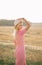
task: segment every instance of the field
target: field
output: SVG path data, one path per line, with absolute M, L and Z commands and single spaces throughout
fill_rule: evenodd
M 24 37 L 25 45 L 26 55 L 26 59 L 27 65 L 42 65 L 42 24 L 32 24 L 31 28 L 28 30 Z M 14 28 L 13 26 L 0 26 L 0 65 L 15 65 L 15 53 L 14 55 L 15 51 L 15 44 L 13 43 L 14 37 L 12 36 Z

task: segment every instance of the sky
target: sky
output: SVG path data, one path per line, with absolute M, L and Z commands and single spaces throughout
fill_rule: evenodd
M 0 0 L 0 19 L 11 19 L 9 20 L 13 19 L 22 18 L 23 17 L 30 21 L 34 23 L 42 23 L 42 0 Z

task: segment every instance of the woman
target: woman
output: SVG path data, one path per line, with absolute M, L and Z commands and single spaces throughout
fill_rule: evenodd
M 26 65 L 26 56 L 24 44 L 25 43 L 24 40 L 24 35 L 28 29 L 29 29 L 31 25 L 30 24 L 27 20 L 23 18 L 18 18 L 20 19 L 15 20 L 14 25 L 15 25 L 16 33 L 15 40 L 14 41 L 16 46 L 16 50 L 15 54 L 16 58 L 16 65 Z M 25 22 L 27 24 L 25 28 L 24 29 L 22 23 Z

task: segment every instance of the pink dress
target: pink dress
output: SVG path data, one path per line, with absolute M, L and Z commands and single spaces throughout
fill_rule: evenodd
M 24 44 L 24 38 L 23 40 L 24 34 L 26 31 L 26 29 L 22 29 L 24 30 L 19 30 L 16 35 L 15 43 L 16 47 L 15 55 L 16 59 L 16 65 L 26 65 L 26 56 Z

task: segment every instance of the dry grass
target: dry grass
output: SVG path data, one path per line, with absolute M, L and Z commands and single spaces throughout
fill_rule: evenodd
M 2 26 L 4 27 L 0 26 L 0 41 L 3 42 L 12 42 L 13 38 L 12 34 L 13 30 L 13 27 L 7 26 L 9 27 L 6 26 Z
M 39 27 L 37 26 L 38 27 L 32 26 L 31 27 L 27 32 L 25 35 L 25 37 L 24 37 L 26 45 L 30 44 L 38 46 L 42 46 L 42 27 L 40 25 Z M 10 26 L 12 27 L 8 26 L 9 27 L 5 26 L 2 26 L 4 27 L 0 26 L 0 41 L 3 42 L 1 41 L 6 42 L 11 42 L 12 44 L 14 37 L 12 35 L 14 28 L 15 27 Z
M 11 62 L 11 64 L 10 65 L 12 64 L 12 65 L 14 65 L 15 59 L 14 58 L 16 57 L 14 56 L 15 46 L 11 45 L 13 43 L 13 40 L 14 38 L 13 38 L 12 33 L 13 33 L 14 27 L 11 26 L 11 27 L 10 26 L 7 27 L 7 26 L 3 26 L 4 27 L 0 26 L 0 49 L 1 51 L 0 51 L 0 61 L 2 60 L 2 61 L 4 61 L 4 63 L 10 63 Z M 25 34 L 24 40 L 25 40 L 25 45 L 32 45 L 32 46 L 42 46 L 42 26 L 39 26 L 39 27 L 38 26 L 36 27 L 34 26 L 31 27 L 30 29 L 27 31 L 27 33 Z M 34 50 L 34 49 L 30 49 L 28 46 L 26 47 L 26 58 L 27 58 L 27 65 L 42 65 L 42 63 L 41 64 L 39 62 L 42 62 L 42 50 Z M 2 44 L 9 44 L 8 46 L 7 45 L 6 46 Z M 34 63 L 34 62 L 38 62 L 37 64 Z M 30 62 L 32 61 L 33 63 Z M 12 63 L 13 63 L 13 64 Z M 7 65 L 7 64 L 6 64 Z

